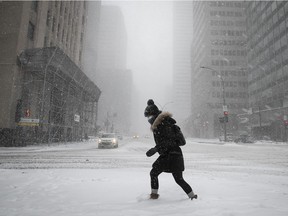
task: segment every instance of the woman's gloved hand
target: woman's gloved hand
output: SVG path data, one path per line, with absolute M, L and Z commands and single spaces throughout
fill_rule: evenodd
M 146 152 L 146 156 L 149 157 L 153 156 L 157 151 L 157 148 L 155 147 L 150 149 Z

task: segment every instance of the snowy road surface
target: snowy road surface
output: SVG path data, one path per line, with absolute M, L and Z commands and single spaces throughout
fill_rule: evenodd
M 113 216 L 117 215 L 130 216 L 166 215 L 227 216 L 231 215 L 268 216 L 288 216 L 288 143 L 260 143 L 250 144 L 220 143 L 215 140 L 203 140 L 189 139 L 183 149 L 186 169 L 183 176 L 199 196 L 197 200 L 190 201 L 181 189 L 173 180 L 170 174 L 163 173 L 160 177 L 160 200 L 147 200 L 150 191 L 149 176 L 150 167 L 156 157 L 147 158 L 144 153 L 153 145 L 153 141 L 148 139 L 140 139 L 136 140 L 127 138 L 119 143 L 119 149 L 97 149 L 96 141 L 57 145 L 33 146 L 17 148 L 0 148 L 0 185 L 1 189 L 0 206 L 0 216 L 7 216 L 47 216 L 71 216 L 75 215 L 92 216 Z

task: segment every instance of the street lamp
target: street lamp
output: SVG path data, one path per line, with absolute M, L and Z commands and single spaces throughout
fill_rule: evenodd
M 225 90 L 223 77 L 221 75 L 218 71 L 209 67 L 203 66 L 202 66 L 199 68 L 206 69 L 216 72 L 217 76 L 221 81 L 222 89 L 223 105 L 224 125 L 224 140 L 226 143 L 227 139 L 227 131 L 226 126 L 228 115 L 228 114 L 225 98 Z

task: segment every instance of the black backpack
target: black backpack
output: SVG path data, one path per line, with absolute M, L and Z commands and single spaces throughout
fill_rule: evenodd
M 187 143 L 186 142 L 185 138 L 179 126 L 175 125 L 173 125 L 173 129 L 175 133 L 175 136 L 176 142 L 178 145 L 179 146 L 183 146 Z

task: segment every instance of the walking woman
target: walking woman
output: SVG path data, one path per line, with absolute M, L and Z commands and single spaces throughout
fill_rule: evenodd
M 184 166 L 184 162 L 181 148 L 180 147 L 176 140 L 177 133 L 176 135 L 174 128 L 176 121 L 172 117 L 171 113 L 160 111 L 151 98 L 147 103 L 147 106 L 144 112 L 144 116 L 148 118 L 148 121 L 151 125 L 151 129 L 153 133 L 156 145 L 145 153 L 149 157 L 153 156 L 154 154 L 158 152 L 159 156 L 152 166 L 152 170 L 150 171 L 151 185 L 151 190 L 150 199 L 158 199 L 159 195 L 158 193 L 159 185 L 158 176 L 163 172 L 172 173 L 175 181 L 184 191 L 191 200 L 197 199 L 197 194 L 194 193 L 190 185 L 184 180 L 183 176 Z

